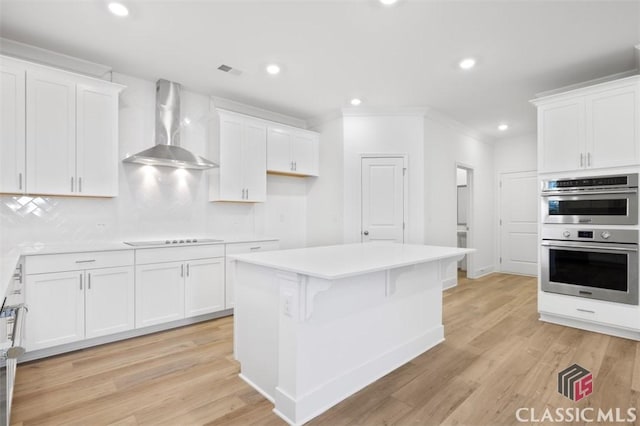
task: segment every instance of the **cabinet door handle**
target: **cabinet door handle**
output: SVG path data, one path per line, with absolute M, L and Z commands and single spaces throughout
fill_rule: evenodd
M 292 161 L 291 160 L 290 166 L 290 170 L 292 171 L 294 170 L 293 166 L 294 167 L 293 165 L 295 163 Z
M 91 275 L 89 272 L 87 275 L 87 282 L 88 280 L 87 284 L 89 291 L 91 288 Z
M 82 193 L 82 177 L 79 177 L 78 180 L 78 192 Z
M 80 290 L 83 290 L 83 274 L 80 274 L 79 279 L 80 277 Z
M 187 266 L 186 269 L 186 274 L 188 278 L 190 275 L 190 264 L 185 265 Z
M 184 264 L 182 264 L 181 267 L 181 277 L 184 277 Z
M 22 190 L 23 188 L 23 174 L 21 173 L 19 173 L 19 189 Z
M 580 167 L 583 168 L 584 166 L 584 154 L 582 153 L 580 153 Z
M 70 182 L 71 180 L 71 192 L 74 192 L 74 177 L 71 177 Z
M 248 201 L 249 197 L 249 190 L 247 187 L 246 192 L 246 198 Z
M 591 153 L 589 153 L 591 152 L 587 153 L 587 166 L 590 167 L 591 167 Z
M 297 171 L 297 162 L 294 162 L 294 171 Z
M 242 198 L 244 201 L 245 197 L 245 190 L 243 187 L 242 192 Z

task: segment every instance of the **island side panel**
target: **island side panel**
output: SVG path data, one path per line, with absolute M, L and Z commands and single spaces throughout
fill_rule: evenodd
M 240 377 L 257 390 L 273 403 L 277 380 L 278 356 L 279 294 L 277 277 L 273 269 L 237 261 L 232 264 L 236 269 L 234 320 L 234 356 L 241 364 Z
M 444 340 L 442 321 L 441 261 L 421 264 L 331 281 L 295 274 L 278 274 L 280 306 L 290 306 L 279 311 L 278 357 L 279 361 L 275 403 L 275 412 L 292 424 L 304 423 L 364 387 Z

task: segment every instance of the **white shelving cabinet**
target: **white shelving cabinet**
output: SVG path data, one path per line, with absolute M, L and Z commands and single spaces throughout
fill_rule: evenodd
M 25 294 L 26 304 L 29 308 L 27 319 L 26 344 L 28 352 L 133 329 L 134 325 L 134 258 L 132 249 L 108 252 L 89 252 L 49 255 L 27 256 L 25 262 L 26 281 Z
M 202 245 L 200 246 L 159 248 L 142 249 L 136 250 L 136 327 L 140 328 L 224 310 L 224 245 Z
M 532 102 L 538 107 L 538 129 L 539 173 L 567 172 L 585 169 L 596 169 L 640 165 L 640 77 L 633 76 L 617 80 L 537 99 Z
M 315 132 L 294 128 L 287 126 L 273 124 L 268 126 L 267 145 L 267 169 L 268 173 L 303 176 L 318 176 L 319 140 L 319 135 Z
M 266 158 L 267 126 L 262 120 L 226 111 L 218 110 L 219 120 L 214 120 L 218 126 L 213 131 L 211 158 L 221 166 L 211 171 L 210 178 L 210 201 L 255 202 L 264 202 L 266 198 Z
M 118 95 L 124 86 L 0 55 L 0 90 L 2 110 L 0 137 L 0 163 L 2 167 L 0 174 L 0 192 L 51 195 L 112 197 L 118 195 Z

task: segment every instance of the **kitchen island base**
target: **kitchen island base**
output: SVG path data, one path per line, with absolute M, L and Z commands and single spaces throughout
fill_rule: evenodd
M 463 256 L 457 253 L 457 257 L 399 267 L 336 279 L 321 278 L 241 261 L 235 262 L 237 278 L 235 320 L 235 355 L 241 366 L 240 377 L 274 404 L 274 412 L 290 424 L 303 424 L 368 385 L 443 341 L 441 272 L 445 265 Z

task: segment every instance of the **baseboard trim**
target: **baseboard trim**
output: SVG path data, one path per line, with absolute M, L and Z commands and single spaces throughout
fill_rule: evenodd
M 233 315 L 233 309 L 227 309 L 225 310 L 170 322 L 127 331 L 110 335 L 87 339 L 63 345 L 26 352 L 19 360 L 19 363 L 25 362 L 92 347 L 141 336 L 185 326 L 222 317 Z
M 543 312 L 539 312 L 539 318 L 541 321 L 574 328 L 605 334 L 628 339 L 636 341 L 640 341 L 640 331 L 607 325 L 601 323 L 597 323 L 579 320 L 577 319 Z

